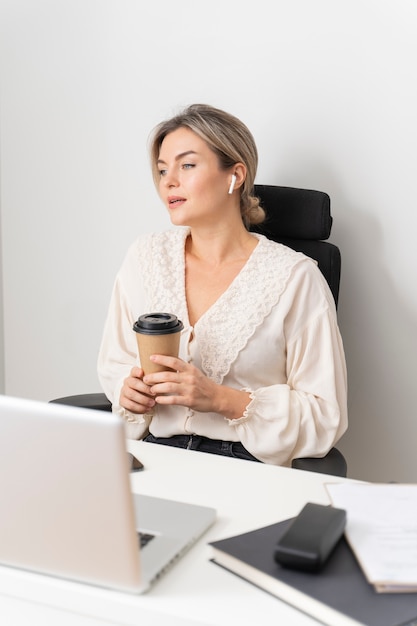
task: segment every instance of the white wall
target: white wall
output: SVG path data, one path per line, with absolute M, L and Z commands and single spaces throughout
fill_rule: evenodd
M 6 393 L 46 400 L 56 396 L 99 390 L 95 369 L 97 352 L 112 283 L 126 249 L 138 232 L 163 229 L 169 225 L 153 189 L 146 151 L 148 133 L 155 124 L 189 102 L 207 102 L 240 116 L 254 132 L 260 154 L 258 182 L 320 189 L 330 193 L 335 224 L 331 240 L 340 246 L 343 260 L 339 318 L 345 344 L 349 373 L 350 430 L 339 445 L 347 456 L 350 476 L 373 480 L 417 481 L 415 398 L 417 308 L 415 234 L 417 215 L 415 203 L 417 82 L 415 73 L 417 4 L 412 0 L 215 0 L 205 3 L 194 0 L 143 2 L 136 0 L 0 0 L 1 140 L 0 146 Z
M 3 394 L 5 390 L 4 373 L 4 331 L 3 308 L 3 288 L 2 265 L 2 260 L 3 256 L 2 251 L 2 242 L 1 219 L 1 203 L 0 206 L 0 393 Z M 0 142 L 1 140 L 1 128 L 0 130 Z M 0 180 L 0 191 L 1 189 L 1 178 Z M 1 164 L 0 166 L 0 174 L 1 172 Z M 0 199 L 1 197 L 1 191 L 0 193 Z

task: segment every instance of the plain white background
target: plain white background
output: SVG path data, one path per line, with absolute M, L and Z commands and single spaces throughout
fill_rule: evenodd
M 325 190 L 331 195 L 334 226 L 331 239 L 343 252 L 339 318 L 348 363 L 350 428 L 338 447 L 346 454 L 350 476 L 374 481 L 417 481 L 415 390 L 417 342 L 417 309 L 415 232 L 416 222 L 415 182 L 417 167 L 417 87 L 415 63 L 417 56 L 417 6 L 413 0 L 216 0 L 206 3 L 196 0 L 141 2 L 137 0 L 0 0 L 0 67 L 1 73 L 0 132 L 1 234 L 4 344 L 3 391 L 8 394 L 44 400 L 59 396 L 100 390 L 96 374 L 96 358 L 113 280 L 129 244 L 139 234 L 171 226 L 153 187 L 147 155 L 147 139 L 154 125 L 191 102 L 207 102 L 238 115 L 253 131 L 261 157 L 257 182 Z

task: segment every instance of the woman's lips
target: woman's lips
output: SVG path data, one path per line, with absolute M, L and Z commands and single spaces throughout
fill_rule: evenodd
M 171 196 L 169 197 L 168 198 L 168 204 L 169 208 L 175 208 L 181 205 L 186 201 L 185 198 L 176 196 Z

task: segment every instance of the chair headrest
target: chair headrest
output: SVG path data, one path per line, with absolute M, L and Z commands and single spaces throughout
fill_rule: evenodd
M 332 218 L 330 212 L 330 197 L 324 192 L 312 190 L 270 185 L 254 185 L 254 193 L 259 198 L 262 207 L 265 211 L 267 216 L 264 222 L 251 230 L 270 236 L 299 239 L 314 240 L 326 240 L 330 235 L 332 224 Z

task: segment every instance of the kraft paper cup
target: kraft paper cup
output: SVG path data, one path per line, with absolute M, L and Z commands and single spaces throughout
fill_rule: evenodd
M 157 312 L 143 315 L 138 318 L 133 327 L 136 334 L 139 355 L 141 366 L 144 371 L 145 375 L 170 369 L 150 361 L 150 356 L 156 354 L 177 357 L 179 352 L 180 335 L 183 328 L 182 322 L 173 314 Z

